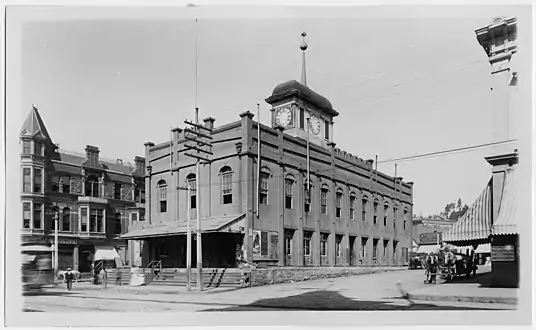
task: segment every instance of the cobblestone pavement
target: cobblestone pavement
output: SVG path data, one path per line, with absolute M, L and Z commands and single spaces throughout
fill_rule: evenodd
M 412 302 L 398 298 L 401 294 L 396 283 L 400 282 L 404 290 L 409 291 L 416 290 L 425 286 L 423 272 L 418 270 L 404 270 L 391 272 L 274 285 L 227 291 L 188 292 L 182 287 L 169 288 L 177 293 L 142 293 L 142 289 L 127 287 L 111 287 L 105 290 L 91 289 L 80 287 L 71 292 L 67 292 L 64 287 L 49 290 L 41 295 L 26 296 L 25 311 L 62 312 L 107 311 L 116 312 L 120 311 L 137 312 L 196 311 L 293 310 L 420 310 L 515 309 L 515 306 L 499 304 L 481 304 L 454 302 Z

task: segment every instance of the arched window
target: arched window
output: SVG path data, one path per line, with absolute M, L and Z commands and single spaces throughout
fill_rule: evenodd
M 306 178 L 305 180 L 304 189 L 304 209 L 305 213 L 310 213 L 311 211 L 311 191 L 313 187 L 312 183 L 309 179 L 309 185 Z
M 329 189 L 327 185 L 323 185 L 321 189 L 321 214 L 327 215 L 327 207 L 328 195 Z
M 221 181 L 222 203 L 223 204 L 232 204 L 233 200 L 232 195 L 232 173 L 233 175 L 232 169 L 228 166 L 224 166 L 220 171 Z
M 356 206 L 355 204 L 356 200 L 356 196 L 355 193 L 351 193 L 349 199 L 349 207 L 350 219 L 355 219 L 355 210 Z
M 197 207 L 197 202 L 196 198 L 197 194 L 196 188 L 197 190 L 196 183 L 196 175 L 193 173 L 189 173 L 191 174 L 187 175 L 186 180 L 188 187 L 190 187 L 190 209 L 196 209 Z
M 162 213 L 167 212 L 167 184 L 165 180 L 161 180 L 157 182 L 158 194 L 158 211 Z
M 376 224 L 377 222 L 377 215 L 379 202 L 376 198 L 373 203 L 374 212 L 373 217 L 373 223 Z
M 384 226 L 387 226 L 387 218 L 389 207 L 389 205 L 386 201 L 384 204 Z
M 66 231 L 67 232 L 71 231 L 70 214 L 70 209 L 67 207 L 66 206 L 63 210 L 62 221 L 62 231 Z
M 364 194 L 362 201 L 362 221 L 366 221 L 366 215 L 368 203 L 368 199 Z
M 260 173 L 260 185 L 259 196 L 258 196 L 260 204 L 268 204 L 268 190 L 269 178 L 271 177 L 271 173 L 269 169 L 266 167 L 262 167 Z
M 92 175 L 87 178 L 87 179 L 85 183 L 85 194 L 86 196 L 95 197 L 99 197 L 99 187 L 98 178 Z
M 288 209 L 292 209 L 293 207 L 293 189 L 294 183 L 295 181 L 293 176 L 289 175 L 288 174 L 285 178 L 285 208 Z
M 342 205 L 343 193 L 342 189 L 338 189 L 336 193 L 336 217 L 339 218 L 342 216 Z

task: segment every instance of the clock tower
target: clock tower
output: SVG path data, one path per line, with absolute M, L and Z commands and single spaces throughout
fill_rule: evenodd
M 303 53 L 302 62 L 302 83 L 293 80 L 287 81 L 280 84 L 275 87 L 271 96 L 264 100 L 272 106 L 272 127 L 282 127 L 286 133 L 294 137 L 309 138 L 310 142 L 318 145 L 327 148 L 329 142 L 333 142 L 333 118 L 339 114 L 332 106 L 328 99 L 315 92 L 306 85 L 305 54 L 307 47 L 305 39 L 300 46 Z M 302 37 L 307 36 L 303 32 Z

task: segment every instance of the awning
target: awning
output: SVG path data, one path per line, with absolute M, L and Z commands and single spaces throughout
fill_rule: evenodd
M 417 253 L 423 253 L 428 254 L 434 252 L 438 252 L 440 249 L 440 245 L 422 245 L 418 247 Z
M 111 247 L 96 246 L 95 249 L 96 251 L 94 256 L 94 260 L 116 260 L 117 258 L 121 259 L 115 248 Z
M 475 251 L 475 253 L 491 253 L 491 244 L 489 243 L 485 244 L 483 244 L 479 245 Z
M 186 221 L 181 221 L 179 222 L 175 222 L 156 225 L 152 225 L 148 227 L 134 230 L 119 237 L 121 239 L 141 239 L 155 237 L 160 237 L 182 235 L 186 234 Z M 235 226 L 240 220 L 244 219 L 245 214 L 240 214 L 238 215 L 222 216 L 218 217 L 202 218 L 201 221 L 201 232 L 205 233 L 226 231 L 229 232 L 241 232 L 240 228 Z M 192 232 L 195 232 L 196 226 L 196 220 L 192 218 L 191 227 Z
M 487 243 L 489 242 L 489 237 L 491 233 L 491 218 L 492 214 L 491 209 L 491 197 L 492 199 L 491 188 L 492 180 L 490 180 L 483 191 L 467 211 L 452 227 L 449 231 L 443 233 L 443 241 L 460 246 Z
M 511 235 L 518 234 L 517 227 L 518 218 L 517 213 L 516 197 L 518 185 L 517 183 L 518 179 L 516 174 L 516 170 L 514 168 L 507 170 L 506 174 L 501 202 L 497 218 L 492 227 L 492 231 L 493 235 Z

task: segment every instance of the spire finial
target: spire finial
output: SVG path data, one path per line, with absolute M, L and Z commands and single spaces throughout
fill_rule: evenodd
M 300 48 L 302 51 L 302 75 L 301 80 L 302 84 L 306 86 L 307 85 L 306 80 L 306 70 L 305 53 L 306 49 L 307 51 L 308 46 L 305 40 L 306 34 L 304 31 L 301 35 L 302 37 L 302 43 L 300 44 Z

